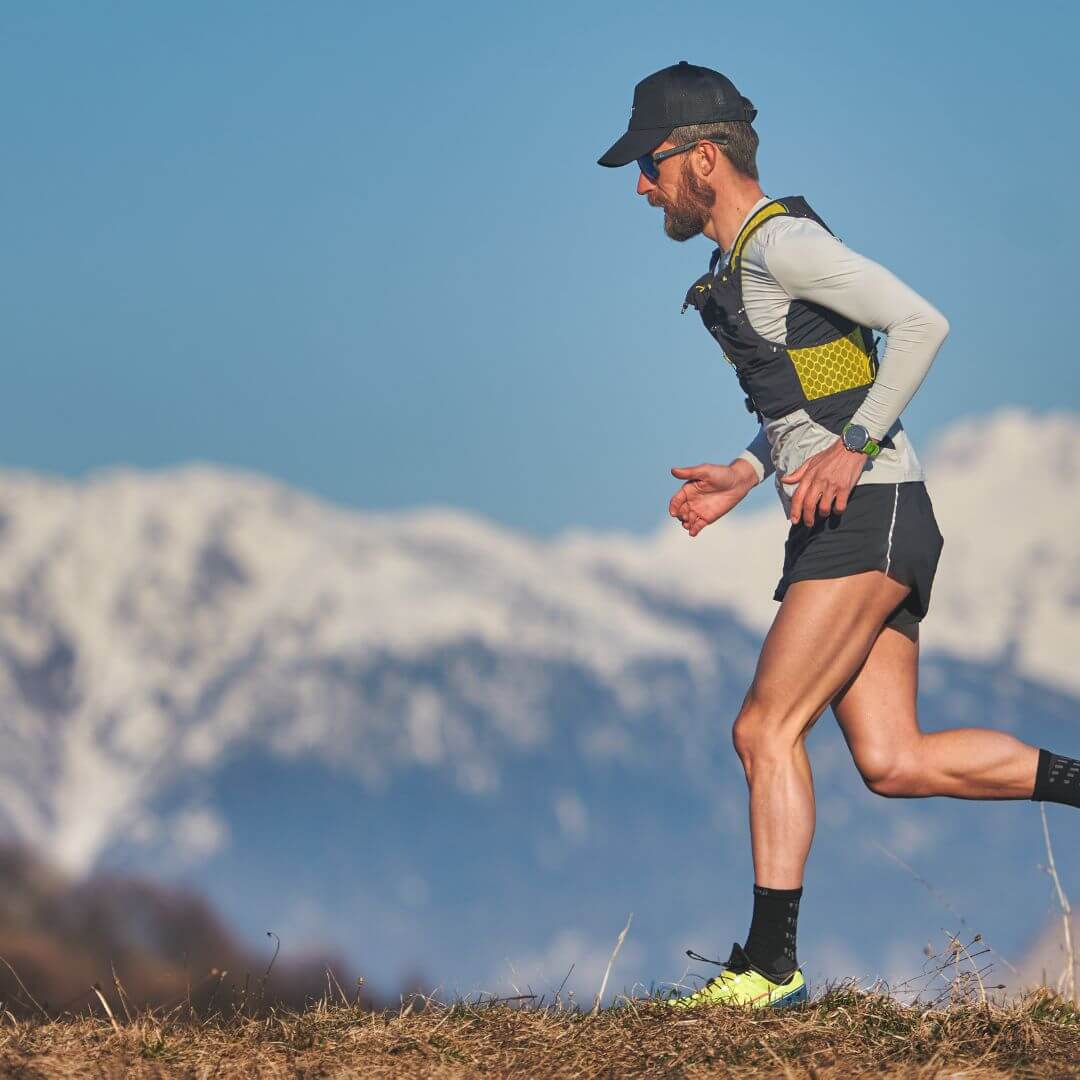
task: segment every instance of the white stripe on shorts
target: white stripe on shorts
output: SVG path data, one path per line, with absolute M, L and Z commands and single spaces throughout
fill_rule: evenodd
M 887 544 L 886 561 L 884 572 L 887 574 L 891 564 L 891 550 L 893 534 L 897 513 L 898 504 L 899 484 L 895 484 L 894 503 Z

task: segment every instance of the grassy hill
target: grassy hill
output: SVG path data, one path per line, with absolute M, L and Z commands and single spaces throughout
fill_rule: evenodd
M 8 1020 L 0 1033 L 0 1073 L 5 1076 L 266 1078 L 363 1076 L 367 1078 L 507 1076 L 550 1077 L 784 1077 L 788 1078 L 955 1077 L 978 1080 L 1001 1077 L 1080 1077 L 1080 1009 L 1048 991 L 1040 990 L 1010 1005 L 952 1003 L 945 1007 L 900 1004 L 887 995 L 837 987 L 802 1009 L 763 1015 L 716 1009 L 699 1016 L 678 1015 L 655 1001 L 626 999 L 594 1016 L 573 1006 L 504 1001 L 444 1004 L 418 996 L 394 1011 L 374 1012 L 350 1005 L 336 986 L 337 1005 L 328 996 L 302 1011 L 273 1010 L 257 1016 L 219 1014 L 202 1020 L 186 1009 L 129 1016 L 99 1007 L 96 1015 L 56 1020 Z

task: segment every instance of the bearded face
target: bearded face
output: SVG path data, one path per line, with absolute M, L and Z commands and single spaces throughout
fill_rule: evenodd
M 683 164 L 676 196 L 669 200 L 657 191 L 648 193 L 649 204 L 664 208 L 664 226 L 666 234 L 674 240 L 682 242 L 700 234 L 708 222 L 711 210 L 714 206 L 716 195 L 714 190 L 696 177 L 688 161 Z

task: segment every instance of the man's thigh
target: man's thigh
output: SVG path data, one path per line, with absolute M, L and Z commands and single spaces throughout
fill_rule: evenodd
M 856 761 L 868 756 L 875 759 L 891 750 L 897 750 L 919 739 L 917 707 L 919 641 L 917 625 L 909 627 L 883 629 L 873 643 L 869 653 L 854 675 L 831 701 L 833 712 Z
M 794 582 L 789 588 L 764 643 L 747 701 L 774 723 L 804 728 L 816 719 L 835 695 L 845 686 L 863 663 L 887 618 L 910 590 L 878 570 L 843 577 Z

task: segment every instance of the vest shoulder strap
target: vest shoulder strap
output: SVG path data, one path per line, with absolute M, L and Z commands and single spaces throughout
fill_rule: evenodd
M 740 258 L 744 246 L 756 230 L 768 220 L 776 216 L 790 214 L 787 206 L 780 200 L 774 200 L 761 208 L 748 220 L 740 231 L 733 245 L 730 264 L 733 268 Z
M 802 196 L 788 196 L 772 201 L 759 209 L 746 223 L 734 242 L 730 264 L 734 268 L 746 244 L 757 229 L 771 218 L 782 215 L 800 218 L 808 218 L 828 229 Z

